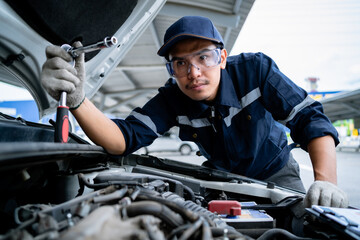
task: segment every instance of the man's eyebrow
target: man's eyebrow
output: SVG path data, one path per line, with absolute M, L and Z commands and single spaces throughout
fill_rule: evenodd
M 178 60 L 184 60 L 184 58 L 182 57 L 176 57 L 176 56 L 172 58 L 171 61 Z
M 215 49 L 208 48 L 204 48 L 204 49 L 198 51 L 190 54 L 184 55 L 186 56 L 180 57 L 174 56 L 171 60 L 171 61 L 178 60 L 184 60 L 185 58 L 186 57 L 190 55 L 200 54 L 206 51 L 210 51 Z

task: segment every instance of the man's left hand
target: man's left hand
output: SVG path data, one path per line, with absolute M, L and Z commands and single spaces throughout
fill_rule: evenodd
M 310 187 L 305 197 L 304 201 L 305 207 L 310 207 L 313 205 L 318 205 L 330 207 L 335 207 L 344 208 L 348 207 L 349 201 L 348 203 L 348 198 L 346 193 L 335 185 L 329 182 L 325 181 L 315 181 Z

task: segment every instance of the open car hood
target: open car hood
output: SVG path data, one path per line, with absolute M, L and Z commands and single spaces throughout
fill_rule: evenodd
M 41 67 L 46 59 L 45 54 L 45 47 L 52 44 L 58 45 L 69 44 L 79 39 L 85 45 L 102 40 L 107 36 L 115 36 L 118 40 L 116 46 L 96 52 L 86 54 L 86 83 L 85 88 L 86 96 L 90 98 L 94 95 L 104 82 L 111 72 L 119 63 L 130 49 L 136 40 L 152 21 L 164 4 L 166 0 L 150 0 L 102 1 L 61 1 L 61 3 L 52 1 L 32 1 L 28 0 L 22 1 L 6 1 L 0 0 L 0 81 L 17 86 L 25 87 L 32 95 L 38 106 L 40 118 L 54 111 L 58 103 L 48 95 L 41 86 L 40 79 Z

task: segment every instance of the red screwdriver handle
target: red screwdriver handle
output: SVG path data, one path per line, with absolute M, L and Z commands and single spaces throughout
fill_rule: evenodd
M 69 118 L 68 114 L 69 110 L 69 107 L 65 106 L 59 106 L 57 109 L 56 121 L 55 130 L 55 137 L 54 141 L 57 142 L 66 143 L 68 142 L 69 130 Z
M 56 122 L 55 127 L 54 142 L 66 143 L 68 142 L 69 130 L 69 108 L 66 104 L 66 100 L 67 94 L 66 92 L 62 92 L 60 98 L 59 105 L 57 109 Z

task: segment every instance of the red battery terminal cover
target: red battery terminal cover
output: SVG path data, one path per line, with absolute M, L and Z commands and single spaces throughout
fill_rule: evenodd
M 209 202 L 208 206 L 208 210 L 214 213 L 220 214 L 233 215 L 231 216 L 241 215 L 241 206 L 240 202 L 231 200 L 213 200 Z

